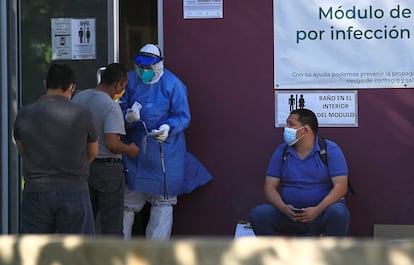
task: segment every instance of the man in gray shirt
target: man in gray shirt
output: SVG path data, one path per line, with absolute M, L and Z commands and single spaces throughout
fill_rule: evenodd
M 95 229 L 88 189 L 87 179 L 89 174 L 89 164 L 98 154 L 97 132 L 90 111 L 85 107 L 72 103 L 70 99 L 75 89 L 75 77 L 73 72 L 67 65 L 53 64 L 49 69 L 44 85 L 46 89 L 46 95 L 41 96 L 37 101 L 21 108 L 17 116 L 14 126 L 14 137 L 19 153 L 23 157 L 25 173 L 25 183 L 22 198 L 22 233 L 33 233 L 94 234 Z
M 90 176 L 88 180 L 89 185 L 91 202 L 95 218 L 99 212 L 101 227 L 101 233 L 122 236 L 123 216 L 123 208 L 125 177 L 123 172 L 122 153 L 130 157 L 134 157 L 138 154 L 139 150 L 135 143 L 125 144 L 121 141 L 120 136 L 125 135 L 125 131 L 123 115 L 119 105 L 114 99 L 121 96 L 128 81 L 127 70 L 122 64 L 114 63 L 107 66 L 102 76 L 102 80 L 95 89 L 86 89 L 76 94 L 73 99 L 73 102 L 86 106 L 91 110 L 98 131 L 99 147 L 99 152 L 98 156 L 90 166 Z

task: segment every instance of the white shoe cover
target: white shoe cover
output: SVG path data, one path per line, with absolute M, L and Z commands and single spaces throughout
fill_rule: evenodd
M 172 230 L 173 218 L 173 205 L 152 205 L 151 208 L 149 221 L 146 228 L 146 238 L 154 240 L 169 240 L 171 235 Z
M 132 228 L 134 223 L 135 213 L 132 211 L 125 211 L 124 209 L 123 224 L 123 231 L 124 239 L 126 240 L 130 240 L 132 235 Z

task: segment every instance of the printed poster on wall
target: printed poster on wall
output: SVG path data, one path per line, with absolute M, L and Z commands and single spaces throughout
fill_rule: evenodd
M 274 78 L 274 89 L 326 89 L 385 88 L 414 88 L 414 1 L 410 0 L 359 0 L 330 0 L 297 0 L 293 1 L 285 0 L 274 0 L 274 51 L 275 55 Z
M 304 108 L 312 110 L 317 117 L 318 121 L 320 127 L 358 127 L 358 114 L 357 91 L 342 91 L 338 90 L 324 91 L 313 91 L 305 90 L 301 91 L 297 90 L 281 90 L 275 92 L 275 127 L 282 127 L 286 126 L 286 120 L 292 110 Z
M 51 25 L 52 47 L 52 60 L 88 60 L 96 58 L 96 39 L 95 18 L 85 18 L 81 19 L 65 18 L 51 18 Z

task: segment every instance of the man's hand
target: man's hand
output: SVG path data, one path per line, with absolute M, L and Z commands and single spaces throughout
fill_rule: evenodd
M 135 143 L 130 143 L 128 146 L 127 156 L 132 158 L 138 155 L 140 149 L 139 148 Z
M 305 208 L 302 208 L 303 211 L 302 212 L 294 213 L 293 218 L 290 218 L 293 220 L 297 222 L 308 223 L 312 222 L 320 213 L 318 209 L 315 207 L 309 207 Z M 293 213 L 293 210 L 292 211 Z
M 285 215 L 289 217 L 292 221 L 299 222 L 299 218 L 301 213 L 303 213 L 304 210 L 301 208 L 296 208 L 293 206 L 289 204 L 287 204 L 283 212 L 285 213 Z

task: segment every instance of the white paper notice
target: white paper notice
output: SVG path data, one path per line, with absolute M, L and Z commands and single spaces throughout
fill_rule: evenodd
M 223 18 L 223 5 L 222 0 L 183 0 L 183 7 L 184 19 L 189 19 L 218 18 Z
M 88 60 L 96 58 L 96 37 L 95 18 L 74 19 L 72 18 L 51 18 L 51 25 L 52 47 L 52 60 Z

